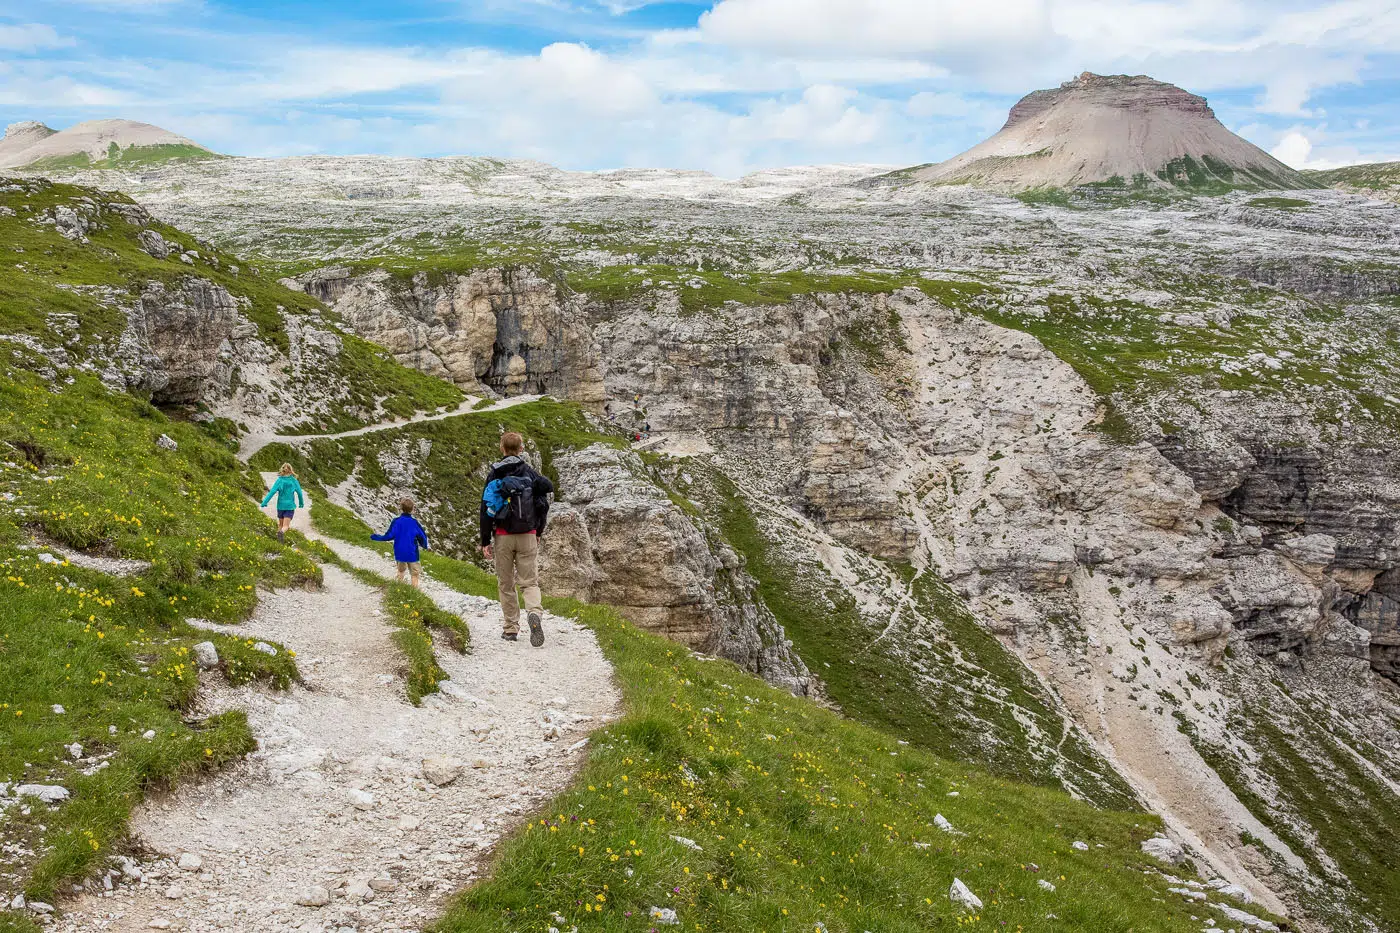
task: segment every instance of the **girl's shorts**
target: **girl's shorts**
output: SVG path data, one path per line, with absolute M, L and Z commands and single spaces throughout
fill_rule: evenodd
M 282 510 L 280 509 L 276 511 L 278 519 L 293 519 L 295 514 L 295 509 Z

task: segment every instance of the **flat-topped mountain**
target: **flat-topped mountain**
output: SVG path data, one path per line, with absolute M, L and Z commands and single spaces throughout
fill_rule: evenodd
M 1037 90 L 1024 97 L 1011 109 L 1007 122 L 997 134 L 954 158 L 909 172 L 911 179 L 946 184 L 965 183 L 1005 189 L 1068 188 L 1091 184 L 1123 185 L 1140 188 L 1175 187 L 1195 189 L 1254 188 L 1304 188 L 1313 186 L 1299 173 L 1221 125 L 1204 98 L 1146 76 L 1102 76 L 1086 72 L 1055 89 Z
M 84 121 L 60 132 L 33 120 L 9 125 L 0 144 L 0 168 L 34 168 L 39 169 L 101 167 L 147 164 L 185 158 L 209 158 L 217 154 L 188 138 L 150 124 L 118 119 Z

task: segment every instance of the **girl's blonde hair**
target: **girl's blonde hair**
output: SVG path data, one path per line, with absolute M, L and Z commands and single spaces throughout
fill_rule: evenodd
M 291 476 L 295 477 L 296 473 L 290 464 L 284 462 L 279 469 L 279 474 L 283 476 Z

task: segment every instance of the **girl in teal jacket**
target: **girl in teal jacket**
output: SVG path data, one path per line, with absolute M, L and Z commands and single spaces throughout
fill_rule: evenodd
M 283 463 L 280 468 L 278 477 L 260 504 L 265 508 L 275 495 L 277 497 L 278 541 L 282 543 L 285 539 L 285 533 L 292 521 L 296 508 L 305 508 L 304 494 L 291 464 Z

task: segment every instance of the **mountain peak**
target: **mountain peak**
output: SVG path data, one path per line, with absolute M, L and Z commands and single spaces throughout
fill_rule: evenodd
M 944 184 L 968 183 L 1013 190 L 1047 187 L 1069 188 L 1089 184 L 1120 184 L 1137 188 L 1308 188 L 1303 176 L 1221 125 L 1205 98 L 1146 75 L 1101 75 L 1086 71 L 1056 88 L 1032 91 L 1011 107 L 1006 123 L 997 134 L 953 159 L 913 172 L 913 179 Z
M 38 121 L 22 121 L 11 124 L 6 127 L 3 139 L 7 142 L 23 139 L 33 142 L 54 135 L 57 131 Z
M 37 120 L 11 124 L 0 142 L 0 169 L 36 166 L 49 167 L 61 162 L 65 168 L 80 168 L 112 160 L 114 155 L 119 159 L 135 148 L 148 158 L 187 157 L 201 153 L 215 154 L 194 141 L 154 125 L 124 119 L 106 119 L 82 122 L 57 132 Z

